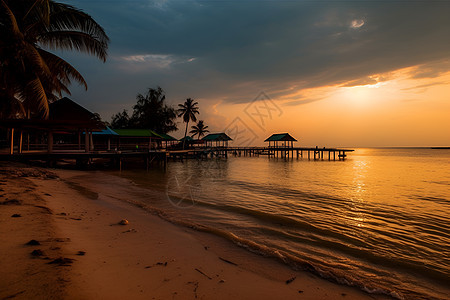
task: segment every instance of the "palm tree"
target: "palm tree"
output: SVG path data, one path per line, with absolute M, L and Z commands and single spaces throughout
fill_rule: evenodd
M 204 125 L 204 121 L 203 120 L 199 120 L 197 124 L 198 125 L 191 126 L 192 130 L 188 133 L 193 134 L 193 136 L 197 135 L 198 136 L 198 140 L 207 133 L 209 132 L 208 128 L 209 127 Z
M 105 62 L 109 40 L 103 28 L 92 19 L 89 15 L 70 5 L 56 2 L 52 0 L 0 0 L 0 95 L 1 117 L 21 117 L 32 114 L 48 117 L 48 104 L 62 96 L 62 91 L 70 95 L 68 87 L 72 79 L 87 88 L 86 82 L 80 73 L 66 61 L 44 49 L 75 50 L 94 55 Z
M 185 102 L 183 104 L 179 104 L 178 115 L 178 117 L 183 117 L 183 120 L 186 124 L 185 133 L 183 143 L 183 149 L 184 149 L 187 132 L 188 126 L 189 121 L 192 120 L 194 123 L 197 120 L 195 114 L 199 114 L 198 107 L 198 102 L 194 102 L 194 100 L 190 98 L 187 98 Z
M 137 102 L 133 107 L 133 114 L 130 119 L 130 126 L 137 128 L 148 128 L 160 133 L 166 133 L 177 130 L 175 120 L 177 116 L 175 108 L 166 104 L 166 99 L 164 90 L 159 86 L 155 89 L 149 88 L 145 95 L 139 94 L 136 96 Z

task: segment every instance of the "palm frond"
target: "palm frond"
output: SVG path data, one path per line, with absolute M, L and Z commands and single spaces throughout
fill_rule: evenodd
M 40 112 L 44 118 L 47 118 L 49 113 L 48 99 L 43 85 L 40 79 L 37 77 L 32 80 L 28 81 L 22 93 L 21 93 L 24 100 L 24 104 L 28 107 L 34 107 L 36 111 Z
M 81 74 L 71 65 L 67 62 L 61 58 L 49 52 L 42 49 L 39 49 L 38 51 L 45 61 L 52 73 L 53 73 L 61 80 L 66 84 L 70 84 L 70 78 L 74 79 L 74 80 L 83 85 L 87 91 L 87 84 L 85 80 Z
M 49 0 L 35 0 L 35 1 L 28 10 L 23 18 L 24 19 L 25 19 L 33 12 L 39 16 L 39 19 L 43 20 L 47 25 L 50 23 L 50 5 Z
M 25 51 L 26 49 L 26 54 L 27 54 L 25 59 L 29 60 L 30 63 L 31 61 L 31 67 L 34 71 L 36 73 L 46 74 L 50 74 L 50 70 L 46 62 L 42 57 L 38 50 L 34 46 L 30 44 L 25 42 L 24 45 Z
M 13 12 L 9 7 L 4 0 L 0 0 L 0 3 L 2 8 L 0 11 L 4 12 L 9 22 L 9 27 L 12 34 L 17 36 L 18 35 L 22 36 L 22 34 L 19 27 L 15 16 Z
M 76 30 L 86 33 L 95 37 L 101 42 L 106 44 L 110 41 L 104 30 L 92 17 L 80 10 L 73 7 L 73 6 L 61 3 L 51 2 L 51 23 L 48 31 L 53 31 Z
M 52 49 L 75 50 L 88 53 L 96 56 L 106 62 L 107 52 L 107 46 L 104 42 L 100 41 L 93 36 L 89 34 L 83 32 L 73 31 L 53 31 L 51 32 L 47 32 L 42 34 L 38 37 L 38 41 L 40 44 Z

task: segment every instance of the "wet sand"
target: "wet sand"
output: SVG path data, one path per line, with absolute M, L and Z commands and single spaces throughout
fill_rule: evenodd
M 352 288 L 332 283 L 306 272 L 295 271 L 278 262 L 249 252 L 221 238 L 170 223 L 151 212 L 132 204 L 140 188 L 119 177 L 97 172 L 98 176 L 105 176 L 112 184 L 105 186 L 94 186 L 83 178 L 84 171 L 56 170 L 41 169 L 34 167 L 14 166 L 3 163 L 0 167 L 0 279 L 0 299 L 232 299 L 374 299 L 374 296 Z M 41 245 L 24 245 L 34 239 Z M 123 219 L 128 221 L 127 225 L 118 224 Z

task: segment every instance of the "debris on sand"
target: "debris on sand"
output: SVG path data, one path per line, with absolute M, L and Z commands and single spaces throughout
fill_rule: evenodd
M 84 251 L 78 251 L 76 255 L 81 256 L 83 256 L 87 253 Z
M 57 264 L 59 266 L 69 266 L 73 263 L 74 259 L 68 258 L 60 257 L 56 259 L 55 259 L 48 263 L 49 264 Z
M 129 223 L 129 221 L 125 219 L 123 219 L 117 224 L 122 225 L 128 225 Z
M 45 206 L 37 205 L 35 205 L 35 207 L 43 209 L 45 212 L 45 213 L 49 214 L 53 214 L 53 211 L 49 208 Z
M 22 204 L 20 200 L 14 199 L 8 199 L 8 197 L 5 201 L 1 202 L 0 201 L 0 205 L 20 205 Z
M 33 239 L 31 240 L 24 245 L 40 245 L 42 244 L 38 241 Z
M 144 268 L 148 269 L 151 268 L 155 266 L 164 266 L 166 267 L 168 263 L 169 262 L 158 262 L 152 265 L 147 266 Z
M 237 266 L 237 264 L 229 260 L 225 259 L 221 257 L 219 257 L 219 259 L 227 263 L 232 265 Z
M 206 277 L 210 280 L 212 280 L 212 278 L 200 270 L 196 268 L 194 269 L 201 274 Z
M 13 214 L 11 217 L 15 218 L 22 217 L 20 214 Z
M 39 249 L 36 249 L 32 251 L 31 254 L 31 255 L 36 257 L 43 256 L 44 254 L 44 252 L 43 251 Z
M 293 277 L 291 278 L 287 280 L 286 279 L 286 284 L 289 284 L 293 282 L 296 278 L 297 277 Z
M 70 242 L 71 240 L 71 239 L 67 237 L 68 238 L 50 238 L 44 241 L 49 242 Z

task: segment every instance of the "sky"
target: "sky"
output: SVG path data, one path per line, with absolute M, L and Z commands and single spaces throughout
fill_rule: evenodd
M 206 1 L 182 0 L 75 0 L 66 2 L 88 13 L 105 29 L 111 40 L 107 63 L 83 54 L 64 52 L 60 54 L 82 73 L 88 84 L 88 91 L 75 85 L 71 87 L 71 98 L 92 111 L 99 113 L 105 121 L 110 121 L 113 114 L 126 109 L 131 112 L 138 93 L 160 86 L 165 90 L 168 103 L 175 106 L 190 97 L 199 102 L 200 112 L 199 119 L 204 120 L 211 132 L 227 132 L 233 139 L 235 145 L 262 145 L 264 140 L 273 133 L 288 132 L 298 140 L 297 146 L 356 147 L 410 146 L 450 146 L 450 11 L 450 1 L 442 0 L 376 0 L 335 0 L 281 1 L 267 0 L 210 0 Z M 179 130 L 171 134 L 180 138 L 184 133 L 184 124 L 179 120 Z

